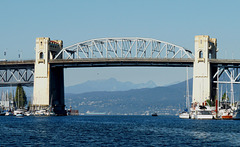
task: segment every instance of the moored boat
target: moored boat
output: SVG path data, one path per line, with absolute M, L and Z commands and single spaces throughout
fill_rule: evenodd
M 24 114 L 24 109 L 18 109 L 14 111 L 14 115 L 17 116 L 15 115 L 22 113 L 20 114 Z
M 230 102 L 228 102 L 225 101 L 220 103 L 221 105 L 221 106 L 219 110 L 219 118 L 222 119 L 233 119 L 233 109 L 230 105 Z
M 183 111 L 183 112 L 179 114 L 179 118 L 184 119 L 189 119 L 190 117 L 189 113 L 185 111 Z
M 213 119 L 213 117 L 212 112 L 207 110 L 208 111 L 204 110 L 199 110 L 201 111 L 197 111 L 195 116 L 193 117 L 196 119 Z
M 193 116 L 191 117 L 194 119 L 212 119 L 214 118 L 211 108 L 208 106 L 202 106 L 198 104 L 195 108 L 194 112 L 193 110 L 192 113 Z
M 44 116 L 46 111 L 47 110 L 38 110 L 36 111 L 35 111 L 34 115 L 37 116 Z
M 8 110 L 5 114 L 5 116 L 13 116 L 13 113 L 12 112 L 8 112 Z
M 21 112 L 17 112 L 16 115 L 16 117 L 24 117 L 24 114 Z
M 237 111 L 236 109 L 233 113 L 233 117 L 231 117 L 235 120 L 240 120 L 240 103 L 238 101 L 237 106 Z
M 26 116 L 30 116 L 34 115 L 30 112 L 28 111 L 23 114 Z

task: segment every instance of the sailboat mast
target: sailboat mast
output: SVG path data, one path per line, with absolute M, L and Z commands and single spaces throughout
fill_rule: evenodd
M 6 97 L 6 101 L 8 109 L 9 110 L 10 103 L 8 102 L 10 102 L 8 96 L 8 88 L 7 90 Z
M 227 92 L 228 94 L 227 88 L 227 84 L 226 87 L 226 101 L 228 97 L 228 95 Z
M 221 92 L 220 96 L 221 94 L 220 101 L 222 101 L 222 96 L 223 98 L 222 91 L 222 84 L 221 87 Z
M 188 76 L 188 66 L 186 69 L 187 74 L 187 78 L 186 83 L 187 81 L 186 86 L 186 106 L 189 112 L 190 105 L 189 100 L 189 89 Z
M 219 99 L 220 99 L 219 94 L 219 73 L 218 71 L 217 78 L 217 102 L 218 104 L 215 105 L 219 106 Z M 218 70 L 219 72 L 219 69 Z
M 231 73 L 231 104 L 233 107 L 234 103 L 234 98 L 233 85 L 233 73 L 234 75 L 233 71 L 234 72 L 233 70 Z
M 19 108 L 19 87 L 18 89 L 18 110 Z

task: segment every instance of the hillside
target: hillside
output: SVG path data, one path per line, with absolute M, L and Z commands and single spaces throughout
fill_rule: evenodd
M 178 112 L 179 106 L 184 107 L 185 105 L 186 82 L 182 82 L 180 83 L 164 87 L 147 88 L 130 90 L 126 91 L 111 91 L 91 92 L 79 94 L 66 94 L 65 98 L 66 100 L 66 105 L 69 106 L 71 105 L 74 109 L 78 109 L 80 113 L 86 113 L 87 111 L 94 112 L 104 112 L 111 115 L 124 114 L 129 114 L 129 115 L 133 114 L 137 115 L 146 114 L 150 114 L 156 112 L 163 114 L 174 114 Z M 192 83 L 192 80 L 189 80 L 189 83 Z M 192 87 L 190 87 L 191 92 Z

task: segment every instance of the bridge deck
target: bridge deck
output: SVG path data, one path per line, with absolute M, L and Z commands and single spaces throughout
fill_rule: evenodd
M 102 58 L 93 58 L 91 59 L 70 59 L 68 60 L 64 59 L 60 59 L 50 60 L 49 64 L 50 63 L 52 67 L 61 67 L 65 68 L 78 67 L 93 67 L 114 66 L 155 66 L 176 67 L 187 67 L 185 66 L 193 67 L 193 64 L 194 60 L 192 59 L 177 59 L 175 58 L 171 59 L 167 59 L 147 58 L 149 59 L 143 58 L 114 58 L 110 59 Z M 21 61 L 0 61 L 0 69 L 19 68 L 34 68 L 34 66 L 35 60 L 23 60 Z M 210 63 L 215 66 L 230 66 L 239 67 L 240 65 L 240 60 L 232 59 L 209 59 Z
M 120 58 L 108 59 L 104 59 L 98 58 L 100 59 L 89 59 L 61 60 L 51 60 L 50 63 L 52 67 L 61 67 L 65 68 L 78 67 L 95 67 L 120 66 L 154 66 L 173 67 L 185 67 L 187 66 L 192 68 L 194 60 L 192 59 L 149 59 L 141 58 L 143 59 L 135 58 L 124 59 Z
M 240 65 L 240 60 L 238 59 L 209 59 L 210 63 L 214 66 L 218 66 L 219 67 L 223 66 L 232 67 L 239 67 Z
M 34 68 L 34 66 L 35 60 L 23 60 L 21 61 L 0 61 L 0 69 L 4 69 L 17 68 L 25 68 L 29 67 L 30 68 Z

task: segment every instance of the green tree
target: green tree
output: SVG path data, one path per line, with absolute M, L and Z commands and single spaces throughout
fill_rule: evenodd
M 24 108 L 27 103 L 27 98 L 24 90 L 22 86 L 20 84 L 18 85 L 17 85 L 15 97 L 15 102 L 17 107 L 20 108 Z
M 209 106 L 212 106 L 212 101 L 209 99 L 206 100 L 206 101 Z
M 222 101 L 229 101 L 229 98 L 226 94 L 225 92 L 222 97 Z

